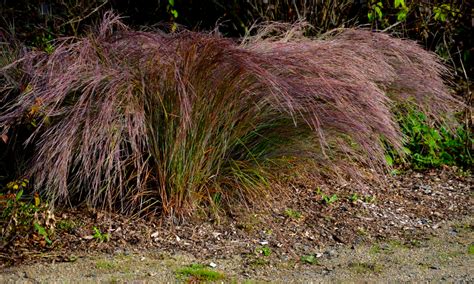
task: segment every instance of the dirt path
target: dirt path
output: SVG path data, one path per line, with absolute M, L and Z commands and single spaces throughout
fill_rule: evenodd
M 463 281 L 474 282 L 474 220 L 473 216 L 469 216 L 460 221 L 446 223 L 435 231 L 436 236 L 427 236 L 423 239 L 378 242 L 371 244 L 330 246 L 311 255 L 299 256 L 304 259 L 293 258 L 285 259 L 269 252 L 252 258 L 242 255 L 229 256 L 224 258 L 215 258 L 200 259 L 188 254 L 178 253 L 172 255 L 155 250 L 149 250 L 139 253 L 118 252 L 112 255 L 101 254 L 80 258 L 73 262 L 63 263 L 39 263 L 31 265 L 24 265 L 6 269 L 0 273 L 0 283 L 68 282 L 73 281 L 83 283 L 128 281 L 151 282 L 183 282 L 204 279 L 209 276 L 189 275 L 182 271 L 186 266 L 200 264 L 205 267 L 204 271 L 219 271 L 224 278 L 217 281 L 232 282 L 279 282 L 296 283 L 345 281 L 356 282 L 367 280 L 379 282 L 392 281 Z M 211 263 L 215 264 L 215 268 L 210 267 Z

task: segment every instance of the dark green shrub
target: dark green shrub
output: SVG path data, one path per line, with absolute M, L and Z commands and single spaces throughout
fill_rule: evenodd
M 404 145 L 406 154 L 406 158 L 413 168 L 418 169 L 423 169 L 437 167 L 444 165 L 456 165 L 468 169 L 472 167 L 473 163 L 473 158 L 471 152 L 471 146 L 474 140 L 471 132 L 467 129 L 465 125 L 459 125 L 456 129 L 449 131 L 447 127 L 439 124 L 430 123 L 424 113 L 412 107 L 407 107 L 404 112 L 398 113 L 398 121 L 406 138 Z M 401 161 L 398 156 L 396 160 Z

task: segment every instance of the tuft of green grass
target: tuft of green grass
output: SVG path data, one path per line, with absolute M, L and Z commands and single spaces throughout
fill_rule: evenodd
M 302 217 L 302 213 L 296 210 L 289 208 L 284 211 L 284 215 L 289 218 L 294 219 L 296 220 L 301 218 Z
M 98 269 L 105 270 L 111 270 L 116 268 L 118 266 L 113 261 L 105 260 L 98 260 L 96 263 L 95 267 Z
M 303 255 L 305 256 L 301 256 L 300 260 L 302 260 L 300 261 L 306 264 L 309 264 L 314 265 L 312 264 L 317 264 L 318 262 L 317 257 L 316 259 L 315 255 Z
M 378 254 L 380 253 L 382 249 L 381 248 L 378 244 L 376 244 L 370 247 L 372 248 L 369 249 L 369 253 L 372 254 Z
M 468 247 L 468 251 L 467 249 L 469 255 L 474 255 L 474 244 L 470 244 Z
M 176 275 L 177 273 L 178 278 L 185 277 L 189 279 L 201 281 L 215 281 L 220 280 L 225 278 L 224 274 L 220 272 L 212 270 L 200 264 L 192 264 L 190 265 L 176 270 Z

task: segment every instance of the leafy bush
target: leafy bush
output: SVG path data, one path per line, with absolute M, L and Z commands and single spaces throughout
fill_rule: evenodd
M 54 217 L 48 209 L 47 204 L 42 203 L 38 195 L 30 196 L 26 196 L 28 181 L 27 179 L 9 182 L 6 187 L 0 189 L 0 211 L 2 212 L 0 216 L 1 240 L 2 247 L 20 239 L 23 241 L 27 240 L 28 242 L 40 247 L 44 247 L 52 244 L 50 236 L 54 227 Z
M 406 137 L 403 150 L 407 153 L 406 158 L 413 168 L 418 169 L 423 169 L 437 167 L 444 165 L 456 165 L 468 169 L 472 167 L 473 163 L 473 159 L 470 151 L 474 141 L 472 135 L 465 125 L 459 125 L 456 129 L 452 130 L 439 124 L 434 124 L 429 122 L 425 114 L 413 107 L 406 106 L 398 113 L 398 120 L 402 130 Z M 400 157 L 392 152 L 389 157 L 390 161 L 402 162 Z
M 184 31 L 168 34 L 159 31 L 143 32 L 130 30 L 113 15 L 107 14 L 97 31 L 75 41 L 68 39 L 58 42 L 50 52 L 31 51 L 14 64 L 2 69 L 3 75 L 13 68 L 24 71 L 27 86 L 14 100 L 0 109 L 0 129 L 8 136 L 34 112 L 37 128 L 24 143 L 35 146 L 28 172 L 36 188 L 46 195 L 53 205 L 86 202 L 92 206 L 131 212 L 141 210 L 159 210 L 167 214 L 179 216 L 191 212 L 195 206 L 219 196 L 219 202 L 257 200 L 270 174 L 264 167 L 266 160 L 287 155 L 306 155 L 311 152 L 323 157 L 326 168 L 337 170 L 336 160 L 348 159 L 378 170 L 385 168 L 384 140 L 393 145 L 396 151 L 402 148 L 402 136 L 390 108 L 394 102 L 410 98 L 435 118 L 458 104 L 451 98 L 440 76 L 446 71 L 433 54 L 425 51 L 414 43 L 363 30 L 347 30 L 325 35 L 325 40 L 311 39 L 301 36 L 301 28 L 278 25 L 266 26 L 255 36 L 245 39 L 240 45 L 216 35 Z M 297 148 L 301 140 L 309 137 L 321 146 L 312 149 Z

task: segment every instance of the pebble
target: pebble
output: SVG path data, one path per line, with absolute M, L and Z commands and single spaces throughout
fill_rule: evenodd
M 391 246 L 390 248 L 390 245 L 386 244 L 381 244 L 380 247 L 382 250 L 390 250 Z
M 435 224 L 431 227 L 434 229 L 437 229 L 441 226 L 442 222 L 440 222 Z
M 337 256 L 337 252 L 334 250 L 329 250 L 326 252 L 329 257 L 333 257 Z
M 329 275 L 330 274 L 332 270 L 328 268 L 327 268 L 323 270 L 322 273 L 324 275 Z

